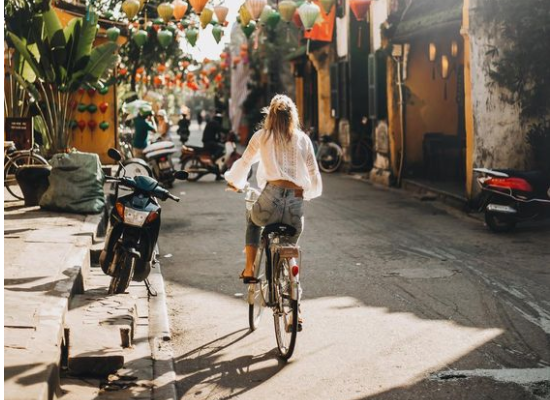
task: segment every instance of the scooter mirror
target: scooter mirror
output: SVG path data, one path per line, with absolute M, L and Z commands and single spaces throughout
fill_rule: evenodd
M 174 177 L 179 180 L 186 180 L 188 177 L 188 172 L 183 170 L 179 170 L 179 171 L 174 172 Z
M 109 148 L 107 153 L 109 157 L 118 162 L 119 161 L 122 159 L 122 155 L 121 154 L 117 149 L 113 148 Z

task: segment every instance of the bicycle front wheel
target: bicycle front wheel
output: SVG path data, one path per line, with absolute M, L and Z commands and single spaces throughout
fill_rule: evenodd
M 329 173 L 335 172 L 340 166 L 342 161 L 343 151 L 337 144 L 333 143 L 324 143 L 319 150 L 318 159 L 319 164 L 319 168 L 324 172 Z
M 40 165 L 48 165 L 48 162 L 43 157 L 28 151 L 30 152 L 22 152 L 7 161 L 4 167 L 4 185 L 8 192 L 17 199 L 22 200 L 24 199 L 22 192 L 16 180 L 16 173 L 19 168 L 27 166 Z
M 291 275 L 288 259 L 284 258 L 280 259 L 277 254 L 276 259 L 278 259 L 277 265 L 274 276 L 274 292 L 275 302 L 274 315 L 275 331 L 280 357 L 287 360 L 292 356 L 296 343 L 298 328 L 298 301 L 291 298 Z

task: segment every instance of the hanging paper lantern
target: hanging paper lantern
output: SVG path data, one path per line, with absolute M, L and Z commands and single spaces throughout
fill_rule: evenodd
M 128 68 L 122 67 L 118 69 L 118 73 L 119 75 L 124 76 L 126 75 L 128 71 L 127 69 Z M 101 93 L 101 90 L 100 91 Z
M 241 57 L 239 56 L 234 56 L 233 59 L 233 63 L 235 66 L 239 64 L 241 60 Z
M 355 17 L 358 21 L 362 21 L 366 19 L 367 13 L 369 9 L 371 2 L 371 0 L 350 0 L 350 7 Z
M 162 73 L 166 70 L 166 66 L 163 64 L 159 64 L 157 67 L 157 71 L 160 73 Z
M 262 11 L 259 19 L 262 24 L 265 25 L 267 24 L 267 21 L 269 17 L 274 10 L 273 9 L 270 5 L 266 5 L 263 9 Z
M 157 34 L 157 38 L 161 46 L 166 49 L 172 42 L 173 40 L 173 36 L 174 36 L 172 32 L 168 30 L 162 30 Z
M 319 1 L 324 12 L 328 15 L 330 12 L 332 8 L 335 3 L 335 0 L 321 0 Z
M 273 11 L 269 16 L 267 20 L 267 25 L 271 28 L 275 28 L 278 24 L 281 18 L 280 13 L 274 10 Z
M 185 15 L 187 11 L 188 7 L 188 3 L 182 0 L 175 0 L 172 2 L 173 8 L 173 15 L 176 20 L 181 20 Z
M 190 3 L 194 11 L 198 14 L 199 14 L 202 12 L 208 1 L 209 0 L 189 0 Z
M 87 90 L 87 92 L 90 97 L 94 97 L 96 93 L 96 89 L 92 88 L 91 88 Z
M 140 4 L 140 10 L 142 10 L 144 8 L 146 0 L 138 0 Z
M 221 82 L 223 78 L 221 74 L 217 74 L 214 79 L 217 82 Z
M 93 120 L 89 120 L 87 124 L 91 131 L 94 131 L 97 125 L 97 122 L 96 121 L 92 119 Z
M 153 80 L 154 85 L 158 87 L 159 86 L 163 83 L 162 79 L 158 76 L 155 76 Z
M 245 5 L 251 16 L 254 20 L 258 21 L 264 8 L 267 4 L 267 0 L 246 0 Z
M 219 5 L 214 7 L 214 11 L 218 20 L 218 21 L 220 24 L 224 24 L 226 22 L 226 18 L 229 10 L 228 7 L 221 5 Z
M 255 21 L 250 21 L 248 25 L 246 26 L 242 26 L 242 29 L 245 34 L 247 38 L 251 38 L 250 37 L 256 28 L 256 24 Z
M 95 104 L 90 104 L 89 106 L 88 104 L 87 111 L 92 114 L 96 112 L 98 108 Z
M 250 22 L 252 19 L 252 17 L 250 13 L 246 7 L 244 6 L 246 5 L 242 5 L 239 9 L 239 17 L 240 15 L 241 22 L 240 22 L 242 26 L 247 26 Z
M 105 121 L 102 121 L 99 125 L 100 129 L 103 131 L 107 130 L 108 129 L 110 125 L 109 122 Z
M 69 122 L 69 127 L 73 130 L 77 128 L 78 126 L 78 122 L 74 119 Z
M 108 93 L 109 91 L 109 87 L 105 87 L 107 86 L 103 87 L 98 90 L 101 95 L 104 95 Z
M 247 43 L 243 43 L 242 45 L 241 43 L 240 49 L 243 50 L 247 51 L 249 47 Z
M 120 34 L 120 29 L 116 27 L 112 27 L 106 30 L 106 34 L 109 40 L 113 42 L 116 42 Z
M 302 23 L 305 29 L 308 31 L 312 29 L 320 13 L 320 8 L 315 4 L 308 1 L 299 7 L 298 11 Z
M 165 23 L 168 23 L 172 17 L 174 12 L 174 7 L 171 3 L 165 2 L 166 3 L 161 3 L 157 8 L 158 15 L 162 18 Z
M 219 43 L 223 35 L 223 29 L 221 26 L 217 25 L 212 28 L 212 35 L 214 36 L 216 43 Z
M 139 74 L 143 74 L 145 71 L 144 67 L 140 67 L 136 69 L 136 73 Z
M 104 114 L 108 108 L 109 104 L 107 102 L 103 102 L 99 104 L 99 110 Z
M 214 13 L 213 9 L 209 7 L 205 7 L 202 12 L 200 16 L 200 18 L 201 26 L 204 30 L 208 24 L 212 21 L 212 18 Z
M 227 54 L 226 52 L 222 52 L 220 55 L 220 59 L 225 60 L 227 58 Z
M 125 0 L 122 5 L 121 7 L 124 12 L 127 16 L 129 20 L 131 20 L 136 16 L 140 9 L 140 2 L 137 0 Z
M 296 3 L 292 0 L 284 0 L 279 3 L 278 8 L 280 15 L 283 20 L 284 21 L 288 23 L 292 21 L 295 12 L 297 8 L 297 7 Z
M 147 41 L 148 39 L 148 35 L 146 31 L 144 30 L 139 30 L 133 34 L 132 38 L 137 45 L 138 47 L 142 47 Z
M 78 122 L 78 126 L 81 132 L 82 131 L 85 129 L 86 125 L 86 121 L 82 120 L 79 120 Z
M 83 95 L 85 93 L 85 89 L 81 87 L 77 89 L 77 91 L 79 95 Z
M 195 46 L 198 36 L 199 33 L 197 29 L 193 27 L 189 27 L 191 28 L 187 29 L 185 34 L 188 41 L 193 47 Z
M 87 105 L 83 103 L 80 103 L 77 108 L 79 112 L 85 112 L 87 109 Z
M 241 59 L 242 59 L 248 56 L 248 52 L 243 50 L 241 50 L 239 54 L 240 54 Z

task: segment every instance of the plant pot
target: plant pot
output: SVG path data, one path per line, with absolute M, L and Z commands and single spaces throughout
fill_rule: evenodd
M 31 165 L 20 167 L 16 172 L 16 179 L 20 187 L 23 194 L 25 206 L 38 206 L 42 196 L 49 187 L 49 182 L 48 178 L 50 174 L 51 167 L 48 165 Z

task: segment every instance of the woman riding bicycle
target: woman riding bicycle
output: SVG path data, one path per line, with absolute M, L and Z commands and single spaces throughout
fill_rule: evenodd
M 289 239 L 293 245 L 297 242 L 303 228 L 303 200 L 310 200 L 322 194 L 322 183 L 311 139 L 300 129 L 297 108 L 291 99 L 284 95 L 276 95 L 271 101 L 262 129 L 256 132 L 252 137 L 243 155 L 224 176 L 232 190 L 241 190 L 245 187 L 250 169 L 254 163 L 260 162 L 256 175 L 258 184 L 262 192 L 251 210 L 247 212 L 246 245 L 246 265 L 240 277 L 246 283 L 254 283 L 254 263 L 260 241 L 261 227 L 274 223 L 283 223 L 293 226 L 296 230 L 296 235 Z

